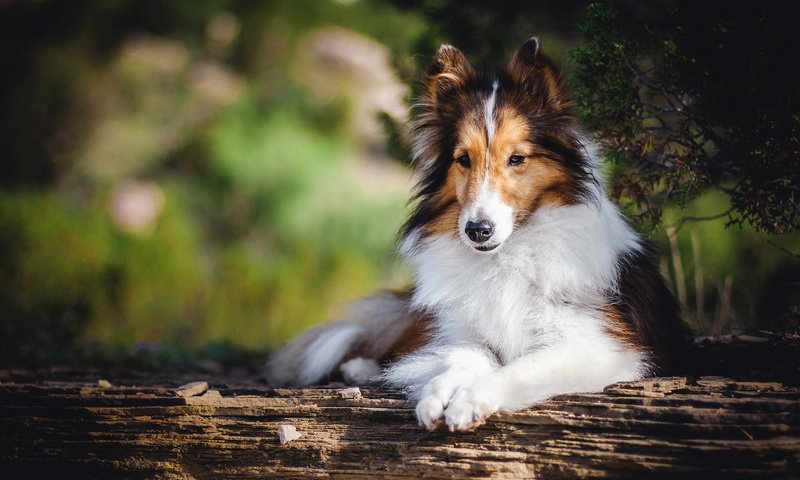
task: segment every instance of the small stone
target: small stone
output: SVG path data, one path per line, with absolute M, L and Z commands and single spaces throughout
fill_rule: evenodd
M 217 390 L 208 390 L 203 396 L 203 397 L 208 398 L 222 398 L 222 397 L 221 393 Z
M 281 445 L 284 445 L 294 440 L 298 439 L 302 436 L 293 425 L 280 425 L 277 431 L 278 437 Z
M 344 389 L 339 392 L 342 399 L 362 399 L 362 393 L 358 387 L 353 387 Z
M 174 390 L 176 394 L 181 397 L 190 397 L 200 395 L 208 391 L 208 383 L 204 381 L 198 381 L 185 384 Z
M 112 388 L 113 386 L 108 380 L 104 379 L 99 379 L 97 382 L 97 386 L 100 388 L 106 389 L 108 388 Z

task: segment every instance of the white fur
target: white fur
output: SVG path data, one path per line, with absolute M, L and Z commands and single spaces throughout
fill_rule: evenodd
M 494 226 L 494 233 L 491 238 L 482 245 L 491 246 L 502 244 L 511 234 L 513 230 L 513 208 L 503 202 L 499 194 L 493 190 L 490 184 L 490 175 L 486 172 L 475 199 L 464 206 L 459 214 L 459 232 L 464 243 L 471 246 L 476 246 L 466 235 L 465 230 L 468 221 L 477 222 L 488 219 Z M 477 251 L 481 253 L 491 253 Z
M 340 367 L 345 383 L 352 385 L 365 385 L 371 383 L 373 379 L 377 377 L 381 371 L 379 364 L 373 359 L 359 357 L 355 357 L 341 364 Z
M 414 231 L 402 242 L 402 251 L 417 271 L 412 307 L 432 313 L 435 322 L 433 343 L 389 368 L 383 378 L 390 384 L 405 388 L 417 403 L 417 415 L 420 423 L 431 429 L 443 420 L 452 431 L 472 428 L 496 410 L 518 410 L 560 393 L 595 391 L 613 382 L 638 379 L 647 373 L 647 358 L 639 351 L 631 350 L 607 333 L 605 321 L 598 309 L 616 285 L 619 256 L 641 248 L 638 238 L 612 203 L 606 198 L 599 185 L 593 185 L 593 199 L 584 204 L 542 208 L 532 215 L 527 224 L 510 233 L 502 248 L 483 255 L 455 236 L 422 237 Z
M 492 87 L 492 91 L 485 104 L 484 113 L 484 122 L 486 126 L 487 136 L 487 145 L 491 143 L 496 131 L 496 121 L 494 115 L 497 92 L 499 86 L 499 82 L 495 80 Z
M 381 358 L 391 347 L 394 341 L 416 322 L 416 317 L 409 314 L 407 298 L 386 291 L 361 300 L 349 308 L 345 315 L 338 321 L 321 325 L 308 331 L 272 355 L 266 367 L 266 377 L 273 385 L 310 385 L 324 380 L 339 367 L 343 359 L 357 346 L 362 357 L 369 359 Z M 373 378 L 373 366 L 353 361 L 342 371 L 348 381 L 354 383 L 365 383 Z
M 330 371 L 332 365 L 338 364 L 362 332 L 362 329 L 354 325 L 343 325 L 342 327 L 326 332 L 314 340 L 305 351 L 301 364 L 301 369 L 299 379 L 300 384 L 305 385 L 311 384 L 326 376 Z
M 475 375 L 487 374 L 496 369 L 499 365 L 490 352 L 479 345 L 469 344 L 448 344 L 435 340 L 423 349 L 402 359 L 391 367 L 384 378 L 393 384 L 405 387 L 410 398 L 417 402 L 416 412 L 419 423 L 429 429 L 435 428 L 442 417 L 450 399 L 461 385 L 473 379 Z

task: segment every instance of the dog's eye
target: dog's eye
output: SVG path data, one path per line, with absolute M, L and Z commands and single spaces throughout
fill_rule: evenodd
M 513 166 L 519 165 L 523 163 L 525 159 L 526 158 L 522 155 L 512 155 L 508 160 L 508 165 Z
M 470 168 L 471 166 L 471 161 L 468 155 L 462 155 L 456 159 L 456 163 L 460 165 L 465 168 Z

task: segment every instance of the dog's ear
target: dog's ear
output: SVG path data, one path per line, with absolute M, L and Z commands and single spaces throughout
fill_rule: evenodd
M 563 108 L 569 104 L 569 100 L 560 69 L 556 63 L 540 51 L 540 45 L 537 37 L 532 37 L 523 43 L 513 56 L 509 64 L 508 72 L 514 82 L 535 98 L 540 101 L 542 106 L 548 106 L 559 109 Z
M 425 81 L 425 89 L 428 101 L 432 106 L 436 106 L 440 101 L 465 85 L 469 79 L 475 75 L 474 69 L 461 51 L 450 45 L 445 44 L 440 47 L 436 53 L 432 63 L 428 69 Z

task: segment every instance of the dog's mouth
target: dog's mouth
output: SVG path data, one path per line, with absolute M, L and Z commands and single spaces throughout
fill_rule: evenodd
M 481 252 L 488 252 L 492 251 L 496 249 L 500 246 L 499 242 L 498 244 L 488 245 L 478 245 L 474 246 L 475 249 Z

